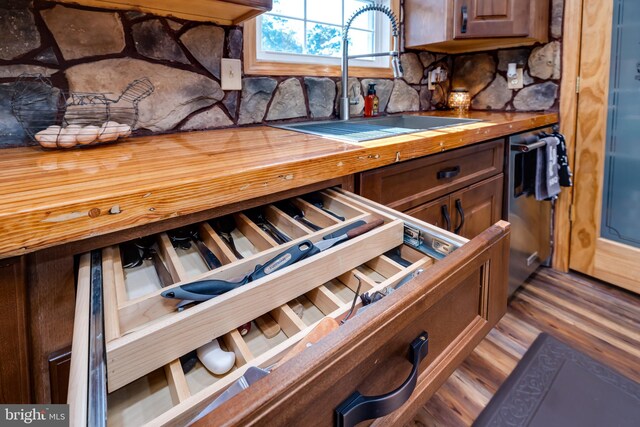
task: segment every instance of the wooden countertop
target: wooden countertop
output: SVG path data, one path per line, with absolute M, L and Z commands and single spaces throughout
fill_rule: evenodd
M 493 113 L 471 112 L 468 117 L 484 120 L 475 123 L 362 143 L 357 145 L 265 126 L 142 137 L 107 146 L 66 151 L 44 151 L 36 146 L 1 150 L 0 159 L 0 236 L 0 259 L 32 252 L 36 250 L 226 205 L 391 164 L 558 122 L 557 113 Z

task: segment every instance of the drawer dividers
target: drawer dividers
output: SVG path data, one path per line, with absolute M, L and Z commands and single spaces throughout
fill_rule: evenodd
M 228 264 L 237 260 L 237 259 L 233 252 L 225 243 L 222 239 L 208 223 L 205 222 L 200 224 L 199 231 L 200 236 L 204 243 L 216 256 L 223 264 Z
M 321 285 L 306 293 L 305 297 L 306 296 L 323 314 L 328 315 L 343 305 L 342 301 L 325 286 Z
M 87 404 L 88 400 L 89 366 L 89 328 L 90 306 L 90 272 L 91 266 L 90 253 L 86 253 L 80 257 L 76 298 L 76 302 L 73 332 L 73 339 L 70 374 L 68 392 L 69 414 L 71 420 L 79 420 L 80 425 L 86 424 L 88 408 Z
M 398 272 L 403 270 L 404 267 L 384 255 L 380 255 L 382 256 L 377 257 L 366 263 L 369 268 L 376 271 L 386 278 L 388 278 L 392 276 Z
M 313 223 L 324 228 L 341 222 L 341 221 L 320 209 L 308 202 L 300 198 L 296 198 L 291 201 L 300 209 L 305 212 L 305 216 Z
M 116 291 L 116 286 L 115 279 L 116 273 L 114 265 L 114 247 L 107 247 L 102 251 L 103 281 L 104 309 L 104 318 L 105 340 L 108 342 L 121 336 Z
M 209 404 L 212 399 L 228 386 L 243 375 L 249 365 L 264 368 L 272 365 L 280 359 L 280 355 L 285 354 L 309 333 L 321 321 L 318 321 L 304 328 L 295 335 L 291 335 L 289 339 L 255 358 L 249 364 L 230 373 L 222 379 L 193 395 L 189 400 L 173 408 L 150 422 L 148 426 L 155 425 L 186 424 Z M 423 258 L 392 277 L 376 285 L 373 291 L 379 290 L 399 282 L 403 277 L 419 268 L 425 268 L 434 262 L 429 258 Z M 340 321 L 349 311 L 352 304 L 344 304 L 328 316 Z M 359 299 L 354 309 L 355 311 L 363 305 Z
M 297 333 L 305 329 L 307 326 L 298 316 L 288 304 L 285 304 L 269 312 L 274 319 L 281 327 L 284 333 L 289 337 L 291 337 Z
M 358 291 L 358 279 L 360 279 L 360 288 L 359 292 L 362 293 L 367 292 L 376 286 L 376 282 L 371 279 L 367 276 L 361 272 L 357 270 L 353 270 L 338 276 L 338 280 L 354 292 Z
M 128 299 L 125 283 L 124 271 L 121 258 L 119 246 L 117 245 L 113 247 L 113 260 L 112 260 L 114 275 L 114 282 L 116 298 L 118 310 L 125 305 Z
M 253 355 L 245 341 L 237 330 L 238 329 L 233 329 L 222 337 L 225 345 L 229 350 L 234 352 L 236 356 L 236 367 L 240 367 L 246 364 L 254 359 L 254 355 Z
M 146 324 L 168 314 L 175 314 L 179 300 L 166 299 L 160 296 L 162 291 L 179 286 L 180 282 L 173 285 L 127 302 L 120 306 L 120 326 L 123 331 L 128 331 Z M 210 279 L 223 279 L 227 280 L 240 277 L 250 271 L 259 263 L 264 263 L 280 252 L 304 240 L 308 239 L 317 242 L 325 235 L 340 228 L 345 225 L 360 220 L 370 221 L 374 216 L 370 214 L 364 214 L 324 230 L 319 231 L 287 243 L 278 247 L 273 247 L 261 253 L 245 258 L 238 263 L 224 266 L 191 279 L 191 281 Z
M 174 281 L 177 282 L 188 279 L 187 273 L 183 266 L 175 249 L 166 233 L 161 233 L 158 238 L 157 242 L 160 256 L 166 265 Z
M 234 215 L 234 216 L 238 230 L 253 244 L 258 251 L 264 251 L 278 245 L 278 243 L 254 223 L 245 215 L 243 213 L 239 213 Z
M 347 201 L 334 197 L 334 195 L 326 191 L 322 191 L 324 192 L 319 193 L 323 199 L 324 204 L 326 208 L 346 218 L 349 218 L 360 215 L 367 212 L 367 211 L 353 205 Z
M 177 359 L 164 366 L 165 373 L 174 405 L 177 405 L 191 397 L 191 393 L 183 370 L 179 359 Z
M 378 228 L 319 254 L 263 278 L 164 319 L 160 319 L 144 328 L 134 331 L 107 344 L 107 354 L 110 379 L 109 386 L 112 391 L 152 371 L 240 325 L 270 311 L 265 305 L 265 300 L 277 307 L 348 271 L 402 243 L 403 221 L 394 220 Z
M 278 208 L 272 205 L 269 205 L 264 208 L 266 218 L 279 229 L 294 239 L 313 233 L 311 229 L 302 224 L 291 217 Z

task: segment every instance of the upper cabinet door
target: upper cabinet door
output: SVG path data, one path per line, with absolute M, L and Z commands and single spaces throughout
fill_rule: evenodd
M 530 33 L 530 0 L 454 0 L 454 39 L 488 37 L 527 37 Z

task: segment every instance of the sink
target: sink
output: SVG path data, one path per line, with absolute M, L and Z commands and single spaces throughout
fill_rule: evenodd
M 336 120 L 328 121 L 306 122 L 282 125 L 273 125 L 273 127 L 333 138 L 350 142 L 360 142 L 428 130 L 476 122 L 481 120 L 449 117 L 401 115 L 380 118 L 354 119 L 347 121 L 340 121 Z

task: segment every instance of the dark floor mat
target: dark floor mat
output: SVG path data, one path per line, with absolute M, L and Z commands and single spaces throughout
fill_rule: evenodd
M 473 425 L 474 427 L 489 426 L 575 427 L 636 427 L 640 425 L 640 385 L 580 352 L 570 347 L 547 334 L 543 333 L 535 341 L 480 415 Z

